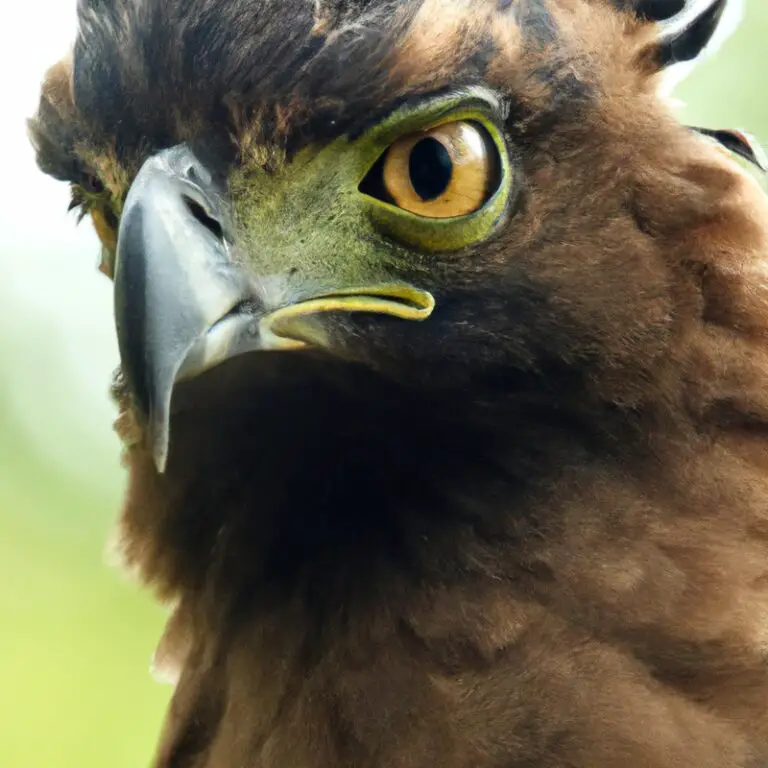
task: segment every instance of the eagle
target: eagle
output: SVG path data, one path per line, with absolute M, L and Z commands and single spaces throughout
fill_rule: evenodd
M 153 668 L 175 687 L 153 763 L 165 768 L 762 768 L 768 757 L 768 201 L 748 163 L 766 165 L 757 145 L 746 133 L 684 126 L 668 97 L 670 80 L 709 52 L 730 26 L 737 3 L 719 0 L 78 0 L 78 32 L 70 53 L 47 72 L 30 133 L 42 171 L 71 185 L 72 207 L 92 222 L 103 244 L 100 268 L 112 281 L 120 365 L 112 384 L 128 484 L 115 538 L 123 564 L 169 611 Z

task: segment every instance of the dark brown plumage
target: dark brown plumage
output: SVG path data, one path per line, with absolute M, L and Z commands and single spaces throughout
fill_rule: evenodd
M 76 203 L 92 214 L 106 244 L 105 271 L 116 276 L 118 325 L 124 369 L 115 386 L 130 482 L 120 525 L 120 549 L 128 565 L 174 609 L 157 661 L 178 683 L 156 760 L 156 768 L 382 768 L 678 768 L 756 768 L 768 764 L 768 417 L 767 292 L 768 204 L 760 188 L 718 143 L 677 123 L 657 93 L 661 71 L 700 54 L 720 22 L 726 2 L 583 0 L 316 0 L 80 0 L 80 31 L 72 57 L 50 71 L 31 130 L 42 170 L 75 184 Z M 324 291 L 346 287 L 349 254 L 436 299 L 434 313 L 418 324 L 369 312 L 327 311 L 301 337 L 302 349 L 240 354 L 174 385 L 167 464 L 162 467 L 162 392 L 156 360 L 164 327 L 141 304 L 175 262 L 174 240 L 147 256 L 173 209 L 158 219 L 142 193 L 183 176 L 207 259 L 225 244 L 233 264 L 251 276 L 251 293 L 230 312 L 259 318 Z M 493 94 L 487 120 L 501 135 L 499 185 L 509 200 L 483 235 L 443 249 L 419 222 L 372 207 L 358 226 L 349 208 L 359 192 L 342 186 L 347 148 L 388 115 L 448 92 L 470 102 L 478 86 Z M 164 315 L 184 314 L 196 244 L 180 249 Z M 312 182 L 322 151 L 341 135 L 340 158 Z M 749 158 L 754 150 L 740 134 L 716 136 Z M 441 230 L 463 237 L 473 225 L 459 222 Z M 184 142 L 182 154 L 156 154 Z

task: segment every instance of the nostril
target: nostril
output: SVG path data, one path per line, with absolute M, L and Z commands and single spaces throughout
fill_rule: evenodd
M 190 197 L 185 195 L 184 200 L 187 207 L 194 218 L 207 229 L 219 240 L 224 240 L 224 234 L 223 229 L 219 221 L 210 216 L 200 203 Z
M 205 187 L 209 186 L 212 180 L 211 172 L 206 167 L 195 160 L 192 160 L 187 163 L 182 172 L 181 176 L 188 181 L 198 186 Z
M 185 175 L 188 180 L 194 183 L 200 183 L 201 180 L 197 171 L 197 170 L 193 164 L 187 166 L 185 171 Z

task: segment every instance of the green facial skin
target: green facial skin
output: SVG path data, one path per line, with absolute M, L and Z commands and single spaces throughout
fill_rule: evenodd
M 510 194 L 510 164 L 505 145 L 493 118 L 499 107 L 491 92 L 479 88 L 441 97 L 398 111 L 353 142 L 344 136 L 319 150 L 310 146 L 272 173 L 259 169 L 238 168 L 231 177 L 230 188 L 238 233 L 239 257 L 254 275 L 274 275 L 294 271 L 298 283 L 306 286 L 309 296 L 353 286 L 368 286 L 391 282 L 395 276 L 406 274 L 415 278 L 429 267 L 431 253 L 459 250 L 489 237 L 504 217 Z M 359 185 L 390 144 L 406 134 L 461 120 L 471 120 L 481 124 L 492 138 L 500 158 L 500 184 L 489 200 L 477 211 L 465 216 L 439 219 L 416 215 L 360 192 Z M 304 297 L 285 297 L 290 301 Z

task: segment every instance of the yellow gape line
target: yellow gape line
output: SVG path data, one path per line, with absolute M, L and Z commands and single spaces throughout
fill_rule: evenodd
M 434 310 L 435 300 L 431 293 L 403 284 L 383 284 L 385 285 L 346 289 L 281 308 L 260 320 L 260 330 L 263 338 L 272 349 L 295 349 L 307 346 L 310 342 L 295 337 L 306 337 L 308 329 L 298 321 L 317 314 L 336 311 L 351 312 L 366 312 L 389 315 L 406 320 L 422 321 L 428 318 Z M 318 329 L 311 329 L 312 336 L 316 336 Z

